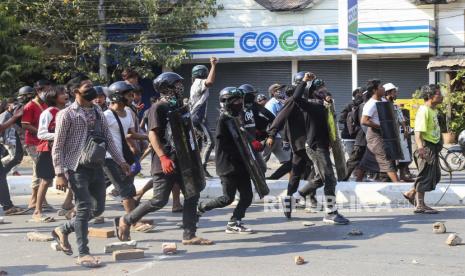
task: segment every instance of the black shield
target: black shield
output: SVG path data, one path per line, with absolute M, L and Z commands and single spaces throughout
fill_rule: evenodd
M 376 105 L 380 122 L 381 134 L 383 141 L 384 148 L 386 155 L 389 160 L 398 160 L 403 159 L 403 155 L 401 146 L 399 138 L 399 130 L 397 118 L 397 114 L 395 112 L 394 107 L 392 102 L 377 102 Z
M 262 198 L 270 193 L 270 191 L 266 183 L 265 176 L 262 171 L 257 161 L 253 150 L 249 142 L 246 137 L 247 137 L 246 131 L 241 125 L 238 118 L 231 117 L 231 120 L 227 120 L 226 124 L 233 138 L 237 148 L 247 169 L 254 184 L 256 191 L 261 199 Z
M 176 110 L 172 111 L 168 114 L 168 118 L 171 130 L 174 147 L 176 152 L 178 168 L 182 178 L 184 186 L 184 197 L 188 198 L 199 195 L 201 191 L 205 188 L 206 182 L 201 160 L 199 149 L 196 141 L 190 113 L 187 106 L 185 106 Z

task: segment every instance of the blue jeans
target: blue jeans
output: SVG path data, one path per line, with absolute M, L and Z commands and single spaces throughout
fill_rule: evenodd
M 87 168 L 79 166 L 75 172 L 69 172 L 69 185 L 74 194 L 75 200 L 76 216 L 62 225 L 61 229 L 63 233 L 68 234 L 75 232 L 79 251 L 79 256 L 89 255 L 88 240 L 88 221 L 94 217 L 101 215 L 103 212 L 105 207 L 106 189 L 103 171 L 101 167 L 95 168 Z
M 134 197 L 136 194 L 136 189 L 134 185 L 134 176 L 126 176 L 123 172 L 120 166 L 112 159 L 106 159 L 103 169 L 105 174 L 111 182 L 115 187 L 118 192 L 123 199 L 128 199 Z

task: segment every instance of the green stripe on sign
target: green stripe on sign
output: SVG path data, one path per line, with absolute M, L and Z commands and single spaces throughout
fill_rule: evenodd
M 430 42 L 430 33 L 426 32 L 419 32 L 417 33 L 408 33 L 386 34 L 359 34 L 358 41 L 359 39 L 359 44 L 369 44 L 392 43 L 399 43 Z M 338 45 L 338 35 L 334 36 L 325 36 L 325 45 Z
M 184 48 L 189 50 L 204 49 L 218 49 L 233 48 L 235 47 L 234 43 L 234 39 L 219 39 L 215 40 L 197 40 L 185 41 L 181 43 L 182 44 L 175 47 L 176 49 L 180 49 Z

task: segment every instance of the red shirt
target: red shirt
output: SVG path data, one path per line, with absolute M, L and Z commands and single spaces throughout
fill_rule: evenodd
M 47 109 L 48 106 L 44 103 L 40 104 L 34 99 L 25 105 L 23 114 L 21 122 L 22 123 L 30 124 L 36 128 L 38 128 L 40 115 L 41 114 L 43 110 Z M 32 133 L 28 130 L 26 128 L 25 133 L 25 143 L 26 145 L 30 145 L 37 146 L 40 142 L 40 141 L 37 137 L 37 135 Z

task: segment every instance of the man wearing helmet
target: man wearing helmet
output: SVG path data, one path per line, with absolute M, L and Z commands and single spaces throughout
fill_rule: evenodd
M 133 118 L 130 113 L 126 108 L 130 98 L 127 94 L 133 93 L 133 86 L 123 81 L 118 81 L 109 86 L 108 91 L 108 97 L 110 101 L 110 108 L 104 112 L 105 117 L 108 123 L 109 130 L 112 135 L 115 144 L 120 154 L 124 157 L 126 162 L 131 165 L 131 173 L 129 177 L 122 173 L 121 169 L 108 152 L 106 156 L 105 163 L 103 168 L 106 175 L 114 186 L 121 197 L 124 210 L 128 213 L 133 210 L 136 206 L 134 198 L 136 191 L 134 184 L 134 176 L 139 172 L 138 162 L 133 149 L 130 146 L 126 139 L 129 134 L 140 139 L 147 139 L 146 135 L 142 135 L 135 132 L 135 124 Z M 135 225 L 135 231 L 146 232 L 152 229 L 152 225 L 141 223 Z
M 209 71 L 207 67 L 203 65 L 197 65 L 192 68 L 192 80 L 193 82 L 190 91 L 190 97 L 189 102 L 193 124 L 196 129 L 206 138 L 206 142 L 203 148 L 202 160 L 206 176 L 211 178 L 211 176 L 206 169 L 210 154 L 214 146 L 214 140 L 209 128 L 207 117 L 207 111 L 209 92 L 209 88 L 212 87 L 215 81 L 216 73 L 216 67 L 218 60 L 214 57 L 210 58 L 211 69 Z M 202 143 L 203 145 L 203 138 Z
M 172 143 L 171 127 L 168 120 L 168 114 L 182 106 L 182 102 L 184 86 L 182 82 L 183 78 L 176 73 L 166 72 L 158 76 L 153 82 L 155 90 L 161 94 L 161 99 L 150 107 L 148 118 L 148 132 L 150 143 L 153 149 L 152 160 L 151 173 L 153 177 L 153 185 L 154 195 L 152 199 L 142 203 L 131 212 L 119 218 L 115 218 L 115 226 L 118 238 L 123 241 L 129 240 L 130 226 L 138 221 L 147 214 L 158 210 L 162 208 L 167 204 L 173 185 L 177 183 L 184 187 L 179 169 L 177 165 L 177 157 L 175 149 Z M 214 242 L 196 236 L 196 225 L 198 218 L 196 214 L 196 208 L 200 195 L 196 195 L 184 199 L 183 217 L 183 226 L 184 230 L 182 243 L 186 245 L 210 245 Z
M 108 93 L 108 89 L 107 87 L 99 86 L 95 86 L 94 89 L 95 89 L 97 93 L 97 97 L 93 102 L 94 104 L 99 105 L 102 110 L 102 111 L 106 111 L 108 108 L 107 101 L 106 103 L 107 97 L 106 93 Z
M 205 202 L 201 202 L 198 207 L 199 214 L 202 214 L 213 209 L 226 207 L 234 201 L 236 192 L 239 192 L 240 198 L 226 227 L 225 232 L 229 234 L 250 234 L 254 232 L 251 229 L 246 227 L 241 221 L 245 214 L 253 199 L 253 193 L 251 183 L 250 176 L 237 147 L 232 134 L 228 128 L 227 123 L 235 117 L 239 119 L 243 112 L 243 90 L 233 87 L 227 87 L 220 91 L 220 99 L 221 111 L 216 130 L 216 142 L 215 153 L 216 171 L 221 180 L 221 184 L 223 188 L 223 195 L 219 197 Z

